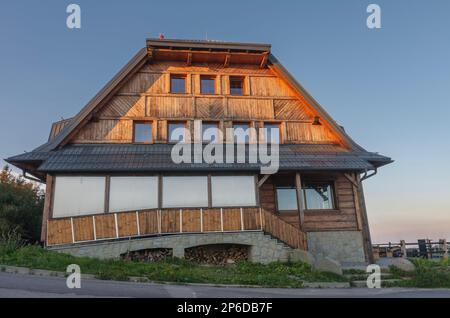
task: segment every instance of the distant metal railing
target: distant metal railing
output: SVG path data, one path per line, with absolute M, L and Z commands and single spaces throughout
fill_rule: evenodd
M 384 257 L 419 257 L 431 259 L 434 258 L 448 258 L 450 253 L 450 246 L 447 239 L 440 239 L 437 241 L 433 241 L 429 239 L 421 239 L 416 242 L 405 242 L 405 240 L 400 240 L 400 242 L 393 242 L 373 244 L 373 248 L 374 258 L 376 259 Z

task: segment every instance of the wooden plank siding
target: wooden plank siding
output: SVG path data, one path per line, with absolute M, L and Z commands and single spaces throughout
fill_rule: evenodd
M 218 64 L 204 64 L 187 66 L 177 62 L 156 62 L 152 64 L 146 64 L 124 84 L 116 94 L 110 97 L 87 124 L 71 139 L 71 143 L 132 143 L 133 120 L 192 120 L 196 119 L 207 120 L 221 120 L 221 127 L 225 121 L 279 120 L 286 126 L 285 143 L 339 143 L 339 138 L 329 129 L 321 125 L 312 125 L 313 119 L 317 115 L 311 106 L 305 100 L 298 97 L 297 93 L 271 70 L 267 68 L 260 68 L 254 65 L 232 65 L 228 67 Z M 186 74 L 186 92 L 182 94 L 170 94 L 170 74 Z M 200 81 L 202 75 L 215 76 L 216 93 L 207 95 L 201 94 Z M 229 76 L 240 76 L 244 78 L 244 96 L 230 95 Z M 167 142 L 164 123 L 158 122 L 157 134 L 154 139 L 158 142 Z
M 358 230 L 357 209 L 355 203 L 355 199 L 351 182 L 346 179 L 343 174 L 331 174 L 336 179 L 335 184 L 335 191 L 337 207 L 335 210 L 304 210 L 304 231 L 321 231 Z M 298 211 L 289 211 L 277 212 L 276 207 L 276 190 L 271 178 L 261 186 L 259 192 L 261 207 L 266 210 L 276 214 L 283 220 L 299 228 L 299 215 Z

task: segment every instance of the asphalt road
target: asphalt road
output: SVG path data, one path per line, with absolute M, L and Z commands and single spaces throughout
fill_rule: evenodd
M 397 288 L 375 289 L 362 289 L 358 288 L 344 289 L 294 289 L 272 288 L 245 288 L 192 286 L 123 282 L 105 281 L 90 279 L 82 279 L 80 289 L 67 289 L 65 278 L 0 273 L 0 298 L 18 297 L 35 298 L 62 297 L 66 298 L 75 297 L 129 297 L 162 298 L 271 298 L 285 297 L 287 298 L 296 297 L 306 298 L 317 297 L 379 297 L 383 298 L 396 297 L 404 298 L 425 297 L 443 297 L 450 298 L 450 289 L 403 289 Z

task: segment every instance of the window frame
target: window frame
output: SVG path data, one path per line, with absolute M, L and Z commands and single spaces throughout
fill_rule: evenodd
M 213 174 L 209 174 L 208 177 L 208 185 L 209 191 L 208 196 L 209 208 L 259 208 L 260 206 L 259 190 L 258 185 L 258 180 L 257 175 L 244 173 L 238 174 L 240 173 L 232 174 L 224 174 L 217 173 Z M 254 185 L 255 205 L 250 206 L 250 205 L 243 206 L 241 205 L 232 205 L 222 206 L 220 205 L 214 206 L 213 202 L 212 181 L 212 177 L 253 177 L 254 181 Z
M 199 84 L 200 90 L 200 94 L 203 95 L 217 95 L 217 76 L 215 75 L 211 75 L 205 74 L 199 76 L 200 86 Z M 202 80 L 204 79 L 208 79 L 213 81 L 213 92 L 211 93 L 204 93 L 202 90 Z
M 336 212 L 340 211 L 339 205 L 339 201 L 337 196 L 336 189 L 337 189 L 336 180 L 331 179 L 311 178 L 307 178 L 303 180 L 302 181 L 301 187 L 302 201 L 301 203 L 303 206 L 304 211 L 319 212 Z M 308 207 L 306 195 L 305 191 L 306 189 L 304 185 L 308 183 L 327 183 L 330 185 L 331 189 L 331 198 L 332 208 L 320 209 L 308 209 Z
M 180 121 L 174 120 L 170 120 L 172 121 L 167 121 L 167 143 L 174 144 L 181 142 L 182 143 L 186 143 L 186 136 L 184 133 L 183 139 L 182 141 L 178 140 L 172 140 L 171 138 L 170 129 L 170 125 L 173 124 L 182 124 L 186 130 L 187 128 L 187 121 L 178 120 Z
M 187 74 L 177 73 L 171 73 L 170 76 L 170 81 L 169 79 L 170 85 L 169 92 L 172 94 L 187 94 Z M 174 92 L 173 90 L 172 79 L 176 79 L 177 78 L 182 78 L 184 81 L 184 91 L 182 92 Z
M 234 122 L 233 120 L 232 124 L 233 134 L 233 144 L 250 144 L 252 140 L 252 136 L 249 132 L 248 137 L 248 141 L 241 142 L 237 142 L 235 134 L 235 125 L 247 125 L 249 129 L 253 127 L 252 122 L 240 121 Z
M 204 143 L 220 143 L 222 140 L 217 139 L 216 141 L 206 140 L 204 138 L 204 133 L 203 126 L 204 124 L 209 125 L 213 124 L 216 125 L 218 133 L 220 134 L 220 121 L 202 121 L 201 124 L 201 142 Z M 221 137 L 219 136 L 218 136 L 219 139 Z M 222 138 L 223 140 L 223 135 Z
M 232 96 L 242 96 L 246 95 L 245 78 L 245 76 L 229 76 L 229 94 Z M 237 94 L 232 92 L 231 82 L 235 80 L 239 80 L 242 84 L 241 89 L 241 94 Z
M 144 121 L 134 120 L 133 123 L 132 142 L 135 144 L 153 144 L 155 141 L 155 135 L 154 131 L 155 127 L 155 121 L 151 120 Z M 151 141 L 136 141 L 136 133 L 135 135 L 136 125 L 138 125 L 139 124 L 150 124 L 151 126 Z
M 290 214 L 288 213 L 294 214 L 292 213 L 298 214 L 299 210 L 298 204 L 299 202 L 297 189 L 295 185 L 289 186 L 291 185 L 274 185 L 275 191 L 275 209 L 277 213 L 282 214 Z M 296 204 L 297 208 L 296 209 L 280 210 L 278 205 L 279 199 L 278 190 L 279 188 L 290 189 L 295 191 Z
M 90 174 L 70 174 L 65 173 L 53 175 L 54 180 L 52 186 L 52 196 L 50 206 L 50 210 L 49 219 L 64 219 L 76 217 L 82 217 L 96 215 L 100 215 L 108 213 L 109 209 L 109 199 L 107 196 L 110 190 L 108 175 Z M 55 215 L 57 188 L 57 178 L 92 178 L 103 179 L 103 195 L 101 200 L 103 201 L 103 207 L 101 211 L 97 212 L 88 211 L 88 213 L 82 214 L 56 215 Z M 64 209 L 67 210 L 67 208 Z
M 283 144 L 284 142 L 284 135 L 282 132 L 282 128 L 283 122 L 277 121 L 264 121 L 263 123 L 263 127 L 261 128 L 265 129 L 266 127 L 266 125 L 274 125 L 278 126 L 279 130 L 279 143 L 277 144 Z M 266 130 L 262 130 L 264 131 L 264 140 L 267 141 L 267 137 Z

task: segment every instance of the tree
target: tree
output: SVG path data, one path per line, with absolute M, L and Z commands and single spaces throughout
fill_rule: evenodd
M 40 240 L 40 233 L 42 218 L 43 202 L 44 204 L 43 192 L 36 183 L 27 181 L 24 177 L 15 175 L 9 167 L 6 165 L 0 173 L 0 233 L 6 233 L 15 230 L 28 242 L 36 242 Z

